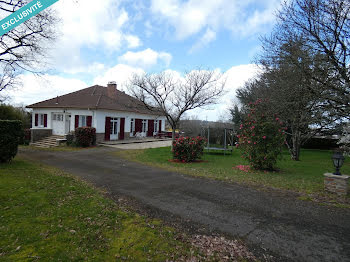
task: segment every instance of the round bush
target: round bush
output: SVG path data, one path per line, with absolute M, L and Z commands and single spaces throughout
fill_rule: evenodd
M 91 146 L 91 145 L 95 144 L 96 138 L 96 129 L 91 127 L 78 127 L 80 128 L 76 128 L 75 131 L 76 142 L 78 146 L 87 147 Z
M 206 142 L 205 138 L 198 136 L 196 138 L 186 137 L 181 137 L 175 140 L 174 144 L 173 145 L 173 156 L 174 158 L 183 162 L 190 162 L 200 158 L 203 153 L 204 147 Z
M 22 134 L 22 122 L 17 120 L 0 120 L 0 163 L 9 162 L 16 156 L 18 150 L 18 146 L 19 140 Z
M 239 146 L 241 149 L 243 157 L 248 160 L 251 166 L 256 169 L 265 170 L 273 170 L 277 161 L 278 156 L 280 156 L 285 142 L 285 137 L 284 133 L 285 129 L 282 122 L 280 120 L 276 115 L 266 115 L 261 104 L 263 102 L 259 99 L 258 101 L 250 104 L 250 111 L 245 122 L 241 125 L 240 129 L 241 131 L 239 137 Z

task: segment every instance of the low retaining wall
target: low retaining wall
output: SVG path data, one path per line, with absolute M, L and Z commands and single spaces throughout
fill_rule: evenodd
M 344 175 L 338 176 L 340 175 L 335 175 L 331 173 L 325 173 L 324 176 L 325 177 L 324 180 L 325 190 L 329 192 L 338 194 L 339 195 L 346 195 L 348 194 L 349 186 L 349 176 Z
M 31 143 L 37 142 L 39 140 L 45 137 L 51 136 L 52 134 L 52 129 L 31 129 Z

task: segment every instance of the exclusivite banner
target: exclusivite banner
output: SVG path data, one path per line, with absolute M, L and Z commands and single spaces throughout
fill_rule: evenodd
M 43 0 L 39 1 L 32 1 L 18 10 L 16 11 L 12 14 L 1 20 L 0 25 L 0 36 L 4 35 L 5 34 L 14 28 L 19 25 L 36 15 L 40 12 L 44 10 L 59 0 Z

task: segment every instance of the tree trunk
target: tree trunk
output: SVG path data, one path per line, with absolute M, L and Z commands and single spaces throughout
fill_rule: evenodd
M 297 161 L 299 161 L 301 144 L 301 135 L 300 131 L 294 131 L 292 137 L 292 157 L 291 155 L 292 160 Z
M 172 127 L 172 137 L 171 150 L 173 150 L 173 145 L 175 141 L 175 127 Z

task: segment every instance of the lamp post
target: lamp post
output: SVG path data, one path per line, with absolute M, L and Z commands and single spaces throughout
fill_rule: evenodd
M 332 174 L 336 175 L 341 176 L 340 169 L 342 166 L 344 162 L 345 158 L 341 152 L 337 151 L 333 154 L 332 158 L 335 169 L 336 167 L 336 172 Z

